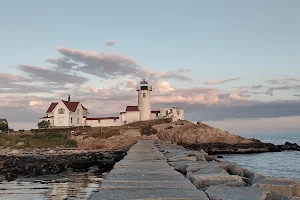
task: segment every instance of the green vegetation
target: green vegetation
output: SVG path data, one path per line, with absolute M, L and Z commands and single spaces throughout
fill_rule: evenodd
M 5 132 L 7 132 L 9 129 L 8 125 L 4 123 L 1 123 L 0 126 L 0 131 Z
M 39 129 L 45 128 L 49 128 L 50 122 L 44 120 L 40 122 L 39 122 L 37 126 L 38 126 Z
M 16 148 L 21 148 L 21 147 L 17 145 L 18 143 L 23 142 L 24 142 L 24 147 L 22 144 L 22 148 L 46 148 L 65 147 L 77 147 L 77 142 L 73 140 L 70 139 L 67 134 L 63 134 L 52 132 L 46 132 L 44 133 L 23 134 L 21 135 L 12 134 L 8 135 L 4 134 L 0 136 L 0 146 Z
M 141 129 L 141 135 L 145 135 L 149 136 L 150 135 L 158 133 L 157 132 L 157 130 L 152 128 L 151 126 L 143 126 Z

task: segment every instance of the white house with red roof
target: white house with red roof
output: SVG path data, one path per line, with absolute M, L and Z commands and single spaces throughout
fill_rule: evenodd
M 79 126 L 83 126 L 85 122 L 85 117 L 89 114 L 87 109 L 79 102 L 71 102 L 71 101 L 70 94 L 67 101 L 63 100 L 59 102 L 55 102 L 51 103 L 47 111 L 46 112 L 46 116 L 39 119 L 39 122 L 43 121 L 47 121 L 50 123 L 50 127 L 64 127 Z

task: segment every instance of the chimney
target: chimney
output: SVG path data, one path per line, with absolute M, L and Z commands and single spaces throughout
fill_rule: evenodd
M 71 99 L 70 98 L 70 94 L 68 97 L 68 101 L 69 103 Z

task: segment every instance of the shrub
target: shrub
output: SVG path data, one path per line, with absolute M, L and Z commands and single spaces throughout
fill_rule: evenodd
M 42 120 L 44 121 L 39 122 L 37 126 L 38 126 L 39 129 L 44 128 L 49 128 L 50 123 L 48 121 Z
M 68 139 L 66 142 L 66 146 L 70 148 L 74 147 L 78 147 L 78 145 L 76 141 L 74 140 Z
M 174 126 L 169 126 L 164 129 L 172 129 L 173 127 Z
M 147 135 L 148 136 L 154 134 L 158 133 L 157 132 L 157 130 L 152 128 L 153 127 L 147 126 L 143 126 L 141 129 L 141 134 L 143 135 Z

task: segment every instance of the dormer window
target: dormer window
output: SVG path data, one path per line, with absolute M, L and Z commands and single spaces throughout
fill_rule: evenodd
M 59 108 L 58 111 L 59 114 L 65 114 L 65 109 L 63 108 Z

